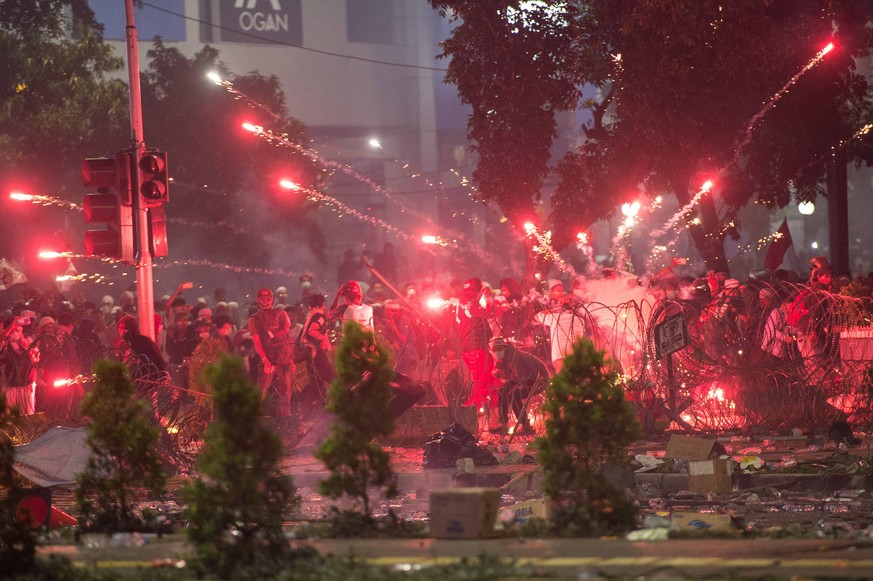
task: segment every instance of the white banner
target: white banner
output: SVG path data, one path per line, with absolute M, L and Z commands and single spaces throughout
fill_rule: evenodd
M 12 263 L 4 258 L 0 258 L 0 291 L 7 290 L 13 286 L 19 284 L 26 283 L 28 280 L 24 273 L 13 265 Z

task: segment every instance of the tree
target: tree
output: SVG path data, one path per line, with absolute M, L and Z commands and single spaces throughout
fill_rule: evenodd
M 127 84 L 108 77 L 123 68 L 123 59 L 113 56 L 109 46 L 103 42 L 101 25 L 96 22 L 86 0 L 49 0 L 37 3 L 27 0 L 0 0 L 0 104 L 0 156 L 3 160 L 0 182 L 4 192 L 13 187 L 31 193 L 64 197 L 67 192 L 81 193 L 80 167 L 83 157 L 114 153 L 129 135 Z M 15 236 L 18 227 L 13 220 L 0 245 L 0 255 L 14 255 L 22 252 L 24 236 Z
M 536 439 L 534 445 L 544 472 L 543 491 L 552 500 L 554 507 L 552 520 L 556 530 L 568 535 L 590 535 L 613 534 L 633 528 L 636 524 L 636 509 L 630 499 L 610 486 L 599 470 L 607 463 L 623 465 L 627 462 L 627 448 L 639 435 L 639 424 L 633 409 L 625 399 L 615 370 L 589 338 L 584 338 L 575 344 L 572 353 L 565 358 L 563 370 L 554 376 L 547 389 L 543 410 L 545 417 L 545 436 Z
M 482 133 L 480 126 L 527 139 L 507 144 L 539 162 L 524 169 L 531 175 L 545 172 L 551 128 L 522 107 L 487 106 L 502 100 L 512 104 L 533 84 L 549 82 L 563 72 L 577 88 L 585 83 L 603 90 L 601 95 L 578 102 L 592 113 L 592 121 L 584 127 L 587 143 L 558 163 L 560 183 L 552 200 L 556 245 L 566 245 L 576 231 L 607 215 L 620 203 L 636 197 L 641 187 L 649 195 L 673 192 L 682 206 L 688 203 L 706 179 L 715 178 L 715 191 L 727 205 L 725 214 L 717 217 L 712 196 L 706 196 L 688 217 L 691 235 L 709 267 L 727 271 L 722 241 L 737 210 L 754 199 L 773 207 L 815 198 L 831 148 L 850 138 L 873 113 L 873 101 L 867 81 L 855 68 L 856 59 L 873 53 L 873 40 L 867 27 L 873 19 L 873 4 L 859 0 L 836 3 L 820 0 L 800 3 L 784 0 L 724 3 L 713 0 L 571 0 L 557 3 L 511 2 L 431 1 L 463 21 L 444 45 L 444 55 L 452 57 L 447 78 L 475 108 L 469 124 L 471 139 Z M 764 106 L 832 38 L 838 47 L 779 98 L 779 106 L 760 115 Z M 845 147 L 853 160 L 873 163 L 872 151 L 852 142 Z M 506 66 L 521 61 L 515 68 L 525 71 L 523 86 L 504 81 Z M 496 191 L 499 180 L 485 171 L 474 174 L 482 191 Z M 475 146 L 484 160 L 500 152 L 501 144 L 477 141 Z M 497 200 L 505 210 L 528 202 L 529 192 L 518 191 L 513 201 Z M 518 53 L 507 49 L 526 42 L 546 49 Z M 547 44 L 555 33 L 570 35 L 558 44 Z M 539 24 L 544 17 L 559 23 L 550 28 Z M 550 102 L 533 99 L 537 106 L 546 110 Z M 497 48 L 489 53 L 478 49 L 490 43 Z
M 0 501 L 0 561 L 3 565 L 0 577 L 15 578 L 34 571 L 36 564 L 36 539 L 31 530 L 16 517 L 14 503 L 15 491 L 19 488 L 15 478 L 14 462 L 15 450 L 7 431 L 11 422 L 18 413 L 9 409 L 5 393 L 0 390 L 0 486 L 6 491 L 6 498 Z
M 151 419 L 147 403 L 135 398 L 136 390 L 128 376 L 127 367 L 120 363 L 102 360 L 94 365 L 95 381 L 93 387 L 85 396 L 82 403 L 82 413 L 90 419 L 88 430 L 87 445 L 91 453 L 84 472 L 77 476 L 76 501 L 88 528 L 100 532 L 137 531 L 145 524 L 134 512 L 135 488 L 143 488 L 155 495 L 162 494 L 166 481 L 166 474 L 157 451 L 159 428 L 157 422 Z
M 394 392 L 390 384 L 393 374 L 388 349 L 377 342 L 375 335 L 352 322 L 347 322 L 344 328 L 342 341 L 336 353 L 337 376 L 330 388 L 327 409 L 336 416 L 329 435 L 318 448 L 315 455 L 332 473 L 320 486 L 322 493 L 332 498 L 348 495 L 359 503 L 366 521 L 372 521 L 368 491 L 371 486 L 384 487 L 386 497 L 392 498 L 397 495 L 389 456 L 374 439 L 394 432 L 394 422 L 390 404 Z
M 182 491 L 189 503 L 186 513 L 189 523 L 188 536 L 197 554 L 198 567 L 227 579 L 258 564 L 273 569 L 282 566 L 292 554 L 282 531 L 283 515 L 296 501 L 292 479 L 281 473 L 278 465 L 283 453 L 281 441 L 277 433 L 263 423 L 261 393 L 248 381 L 242 360 L 226 356 L 206 373 L 211 384 L 215 421 L 206 429 L 203 448 L 197 459 L 197 467 L 201 475 Z

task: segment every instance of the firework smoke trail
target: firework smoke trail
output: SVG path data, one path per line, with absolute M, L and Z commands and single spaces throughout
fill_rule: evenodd
M 154 262 L 154 268 L 169 268 L 179 266 L 203 266 L 215 269 L 225 270 L 237 273 L 248 274 L 274 275 L 289 278 L 295 278 L 302 273 L 288 271 L 281 269 L 270 269 L 254 267 L 247 267 L 232 265 L 224 263 L 219 263 L 206 259 L 191 259 L 189 260 L 159 261 Z
M 829 43 L 815 56 L 802 67 L 800 71 L 793 76 L 780 90 L 775 93 L 765 105 L 750 121 L 744 133 L 744 137 L 736 149 L 734 155 L 730 161 L 719 173 L 721 174 L 738 161 L 744 148 L 748 145 L 752 138 L 753 131 L 758 123 L 769 111 L 773 109 L 782 96 L 806 73 L 823 60 L 824 56 L 828 54 L 834 47 L 833 43 Z
M 337 207 L 357 218 L 375 225 L 379 225 L 404 240 L 413 241 L 419 240 L 377 218 L 369 217 L 344 204 L 335 198 L 317 191 L 295 185 L 294 189 L 304 192 L 316 201 L 322 201 Z M 243 125 L 247 130 L 271 143 L 277 143 L 306 152 L 302 147 L 289 141 L 286 135 L 278 135 L 262 127 L 247 123 Z M 504 261 L 476 245 L 459 246 L 457 238 L 452 241 L 456 249 L 467 251 L 477 256 L 484 262 L 499 269 L 504 266 Z M 352 176 L 362 180 L 383 192 L 386 192 L 363 176 L 357 177 L 357 173 L 342 164 L 335 162 L 328 162 L 333 166 L 350 170 Z M 423 220 L 429 220 L 428 216 L 418 213 Z
M 196 221 L 175 217 L 167 217 L 166 222 L 184 226 L 191 227 L 213 228 L 218 227 L 223 228 L 237 235 L 250 236 L 253 232 L 224 220 L 213 222 Z M 273 241 L 281 241 L 277 238 L 273 238 Z M 270 238 L 265 236 L 264 239 L 269 240 Z
M 304 193 L 311 200 L 324 203 L 336 207 L 342 212 L 350 215 L 360 220 L 373 225 L 379 226 L 387 231 L 404 240 L 414 242 L 418 240 L 417 238 L 404 232 L 380 219 L 363 214 L 341 202 L 335 198 L 320 192 L 295 184 L 291 184 L 286 181 L 281 184 L 287 189 Z
M 317 154 L 296 143 L 291 142 L 285 134 L 279 135 L 264 127 L 245 123 L 243 127 L 270 143 L 277 143 L 294 150 L 328 167 L 334 168 L 367 185 L 375 191 L 384 195 L 388 199 L 402 207 L 412 215 L 423 221 L 430 222 L 432 217 L 413 209 L 406 204 L 399 201 L 393 193 L 375 183 L 370 179 L 344 164 L 322 158 Z M 499 267 L 503 266 L 503 261 L 496 256 L 472 244 L 457 248 L 469 251 L 490 265 Z M 441 227 L 441 231 L 456 242 L 465 242 L 465 236 L 461 233 Z M 400 232 L 395 228 L 390 229 L 395 232 Z
M 549 239 L 550 235 L 548 232 L 545 236 L 539 233 L 535 225 L 528 223 L 524 227 L 527 234 L 534 237 L 539 242 L 538 246 L 534 247 L 534 251 L 539 251 L 545 256 L 553 261 L 558 269 L 574 278 L 577 276 L 576 271 L 553 250 Z
M 710 192 L 713 185 L 712 181 L 709 180 L 704 183 L 691 200 L 674 214 L 662 228 L 650 234 L 652 239 L 658 238 L 673 228 L 679 220 L 689 213 L 699 202 L 704 195 Z
M 772 96 L 761 110 L 752 117 L 748 124 L 744 133 L 743 139 L 735 150 L 733 156 L 729 162 L 717 172 L 716 180 L 738 161 L 745 147 L 750 143 L 755 127 L 766 114 L 775 107 L 777 103 L 799 79 L 821 61 L 834 47 L 833 43 L 829 43 L 811 59 Z M 654 240 L 662 236 L 674 226 L 678 221 L 695 207 L 700 200 L 711 188 L 711 182 L 706 182 L 690 201 L 668 220 L 664 227 L 652 233 L 650 237 Z M 650 255 L 649 262 L 654 258 Z
M 310 159 L 323 165 L 340 171 L 361 182 L 366 184 L 376 192 L 381 194 L 414 216 L 429 223 L 431 217 L 419 211 L 413 206 L 397 198 L 395 193 L 377 184 L 367 177 L 361 174 L 346 164 L 326 159 L 313 150 L 288 140 L 286 133 L 280 136 L 262 127 L 244 123 L 247 129 L 255 133 L 270 133 L 268 141 L 276 140 Z M 252 108 L 265 112 L 273 119 L 280 122 L 284 121 L 280 116 L 270 111 L 268 107 L 235 88 L 232 82 L 222 79 L 217 75 L 211 74 L 207 76 L 217 85 L 222 87 L 238 100 L 242 100 Z M 441 230 L 454 239 L 465 241 L 465 237 L 463 233 L 442 227 Z M 425 178 L 425 184 L 432 186 L 433 182 Z M 461 185 L 467 185 L 467 180 L 463 177 Z M 405 164 L 404 169 L 409 166 Z
M 10 199 L 18 201 L 27 201 L 37 205 L 48 206 L 55 206 L 62 207 L 66 209 L 77 210 L 81 210 L 82 206 L 70 201 L 63 200 L 59 198 L 45 195 L 27 194 L 16 192 L 10 194 Z

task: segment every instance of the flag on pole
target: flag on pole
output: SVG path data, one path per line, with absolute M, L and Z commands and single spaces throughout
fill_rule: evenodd
M 0 258 L 0 291 L 7 290 L 13 286 L 19 284 L 26 283 L 28 279 L 22 271 L 17 268 L 9 261 L 4 258 Z
M 786 217 L 770 244 L 767 252 L 764 265 L 768 269 L 772 271 L 777 270 L 782 263 L 786 253 L 793 243 Z

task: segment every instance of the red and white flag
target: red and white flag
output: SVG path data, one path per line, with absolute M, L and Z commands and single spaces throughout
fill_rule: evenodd
M 764 266 L 771 271 L 777 270 L 782 263 L 786 253 L 793 243 L 786 217 L 778 230 L 777 234 L 771 242 L 766 255 Z

